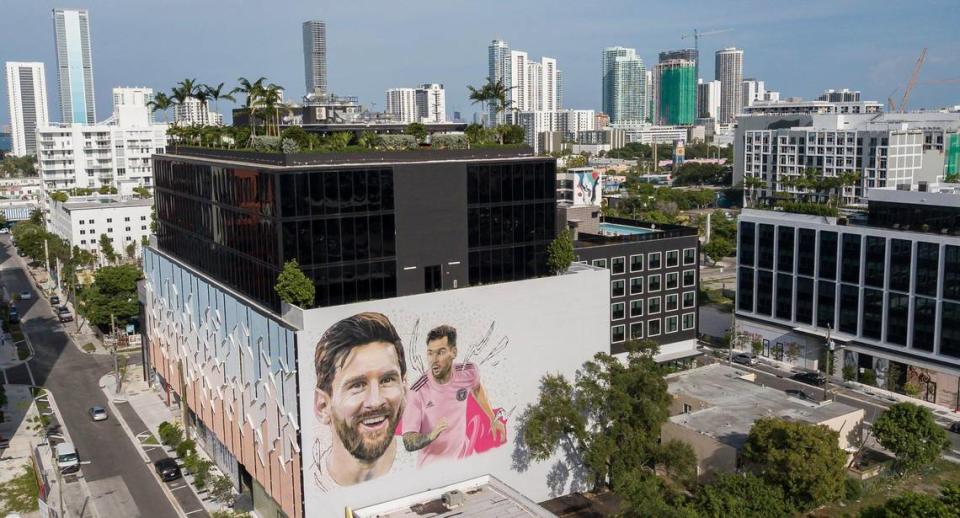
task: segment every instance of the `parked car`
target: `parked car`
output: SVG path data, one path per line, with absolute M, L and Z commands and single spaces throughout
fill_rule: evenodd
M 70 322 L 74 320 L 74 319 L 68 308 L 65 306 L 60 306 L 57 310 L 57 314 L 58 318 L 61 323 Z
M 154 462 L 154 466 L 157 473 L 163 481 L 172 481 L 181 478 L 182 474 L 180 468 L 174 459 L 167 457 Z
M 739 353 L 733 356 L 733 362 L 745 365 L 757 365 L 757 360 L 753 353 L 745 352 L 743 353 Z
M 803 400 L 811 400 L 810 396 L 805 392 L 801 390 L 795 389 L 787 389 L 785 391 L 788 396 L 794 397 Z
M 10 232 L 9 228 L 3 227 L 5 228 L 0 228 L 0 234 L 9 234 Z
M 73 444 L 69 442 L 64 442 L 56 445 L 55 452 L 57 465 L 61 472 L 62 473 L 72 473 L 78 471 L 80 468 L 80 462 L 78 453 Z
M 819 387 L 826 385 L 826 378 L 824 374 L 819 372 L 802 372 L 792 375 L 791 379 L 807 384 Z
M 60 304 L 60 300 L 58 296 L 55 295 L 50 297 L 49 301 L 52 306 L 57 306 Z
M 107 419 L 108 417 L 106 410 L 100 406 L 93 406 L 88 411 L 90 416 L 93 421 L 102 421 Z
M 32 299 L 32 293 L 28 290 L 24 290 L 19 293 L 20 298 L 23 300 L 27 300 Z
M 956 421 L 951 424 L 949 428 L 950 431 L 956 433 L 960 434 L 960 421 Z
M 19 316 L 18 310 L 15 306 L 11 306 L 9 309 L 9 322 L 12 323 L 17 323 L 20 321 Z

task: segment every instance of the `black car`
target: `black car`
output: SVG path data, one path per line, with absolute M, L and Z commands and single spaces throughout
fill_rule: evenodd
M 73 317 L 69 310 L 66 306 L 60 306 L 57 310 L 57 315 L 60 322 L 73 322 Z
M 9 309 L 9 322 L 12 323 L 18 323 L 20 320 L 18 311 L 16 307 L 12 305 Z
M 960 434 L 960 421 L 956 421 L 951 424 L 949 428 L 949 431 Z
M 155 462 L 154 465 L 157 473 L 163 481 L 170 481 L 178 479 L 182 477 L 181 471 L 176 461 L 172 458 L 166 457 Z
M 56 306 L 60 304 L 60 300 L 58 296 L 51 296 L 49 300 L 49 301 L 52 306 Z
M 791 376 L 791 379 L 807 384 L 819 387 L 826 385 L 826 378 L 821 372 L 802 372 Z

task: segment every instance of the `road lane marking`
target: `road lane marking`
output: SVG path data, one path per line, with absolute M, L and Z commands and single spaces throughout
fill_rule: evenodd
M 202 509 L 192 510 L 194 511 L 185 512 L 186 515 L 190 515 L 191 514 L 205 511 L 205 509 L 201 508 Z

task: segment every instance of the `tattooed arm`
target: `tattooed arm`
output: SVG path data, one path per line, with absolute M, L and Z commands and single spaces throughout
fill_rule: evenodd
M 416 432 L 407 432 L 402 435 L 404 444 L 407 451 L 417 451 L 429 445 L 449 426 L 445 419 L 441 419 L 435 428 L 428 434 L 424 434 Z

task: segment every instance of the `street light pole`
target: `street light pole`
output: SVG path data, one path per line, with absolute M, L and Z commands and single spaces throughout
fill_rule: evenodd
M 827 327 L 826 341 L 827 355 L 827 361 L 825 383 L 823 394 L 823 400 L 826 401 L 830 390 L 830 380 L 833 373 L 833 358 L 834 344 L 831 338 L 831 330 L 832 326 L 828 324 Z

